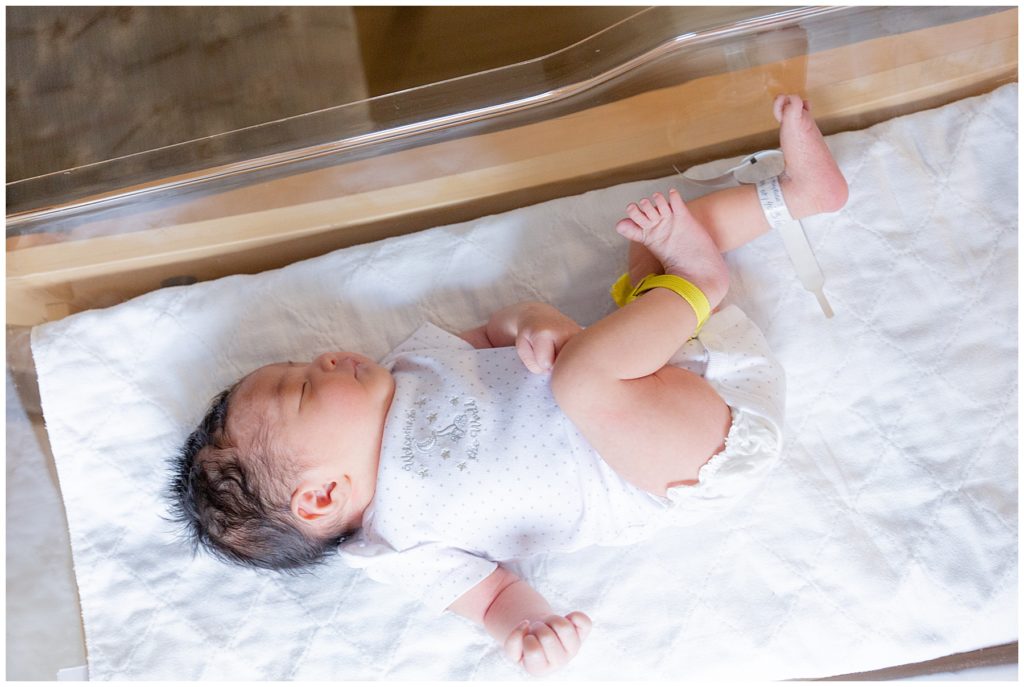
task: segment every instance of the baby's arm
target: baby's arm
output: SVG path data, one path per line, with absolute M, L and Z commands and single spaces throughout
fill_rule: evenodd
M 550 305 L 538 302 L 522 302 L 496 311 L 485 325 L 458 335 L 477 348 L 515 346 L 520 357 L 531 372 L 539 373 L 549 371 L 562 347 L 566 342 L 582 329 L 576 322 Z
M 492 637 L 501 642 L 507 656 L 534 675 L 546 674 L 563 666 L 575 656 L 591 628 L 591 621 L 585 614 L 575 611 L 563 617 L 554 613 L 547 601 L 525 582 L 512 573 L 499 566 L 494 572 L 453 603 L 448 609 L 484 626 Z

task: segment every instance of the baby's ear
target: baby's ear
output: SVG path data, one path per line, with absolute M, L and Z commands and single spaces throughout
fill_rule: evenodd
M 304 479 L 293 492 L 291 499 L 290 507 L 293 514 L 302 521 L 312 524 L 322 520 L 332 520 L 340 517 L 348 500 L 347 483 L 341 485 L 338 481 L 323 482 L 312 479 Z

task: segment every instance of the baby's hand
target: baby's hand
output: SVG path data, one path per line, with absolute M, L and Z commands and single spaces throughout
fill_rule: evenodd
M 573 320 L 552 307 L 538 305 L 522 313 L 515 341 L 517 352 L 527 369 L 538 374 L 550 371 L 561 349 L 568 340 L 581 330 L 580 326 Z
M 577 653 L 582 643 L 589 634 L 592 624 L 590 618 L 582 612 L 575 611 L 564 617 L 556 615 L 549 616 L 539 621 L 524 621 L 515 628 L 505 641 L 504 648 L 509 658 L 520 664 L 532 675 L 542 675 L 550 673 L 567 664 Z

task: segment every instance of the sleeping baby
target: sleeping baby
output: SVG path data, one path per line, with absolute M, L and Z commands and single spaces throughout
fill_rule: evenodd
M 557 610 L 501 563 L 545 552 L 566 552 L 597 544 L 630 544 L 669 526 L 691 525 L 733 507 L 780 455 L 785 380 L 759 329 L 735 306 L 717 309 L 729 286 L 728 272 L 721 254 L 767 232 L 781 212 L 797 218 L 837 210 L 846 202 L 847 186 L 803 100 L 782 95 L 772 103 L 787 167 L 785 174 L 754 186 L 731 187 L 685 203 L 675 189 L 629 205 L 616 230 L 630 241 L 629 269 L 611 290 L 619 309 L 585 329 L 548 304 L 518 303 L 494 313 L 484 325 L 456 336 L 426 323 L 378 363 L 356 352 L 325 352 L 309 362 L 285 362 L 258 368 L 218 396 L 201 424 L 187 440 L 175 466 L 174 511 L 194 541 L 230 562 L 282 571 L 310 566 L 333 552 L 374 579 L 403 586 L 436 611 L 449 610 L 477 622 L 530 674 L 546 674 L 574 658 L 592 627 L 584 612 Z

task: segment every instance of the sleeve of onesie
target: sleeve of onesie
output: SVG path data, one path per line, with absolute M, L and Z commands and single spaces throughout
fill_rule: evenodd
M 365 541 L 346 542 L 341 547 L 341 555 L 348 566 L 363 569 L 370 578 L 382 583 L 400 586 L 415 595 L 430 610 L 438 614 L 443 612 L 455 601 L 486 578 L 498 567 L 496 563 L 463 550 L 432 542 L 418 545 L 399 552 L 384 543 L 377 544 Z

